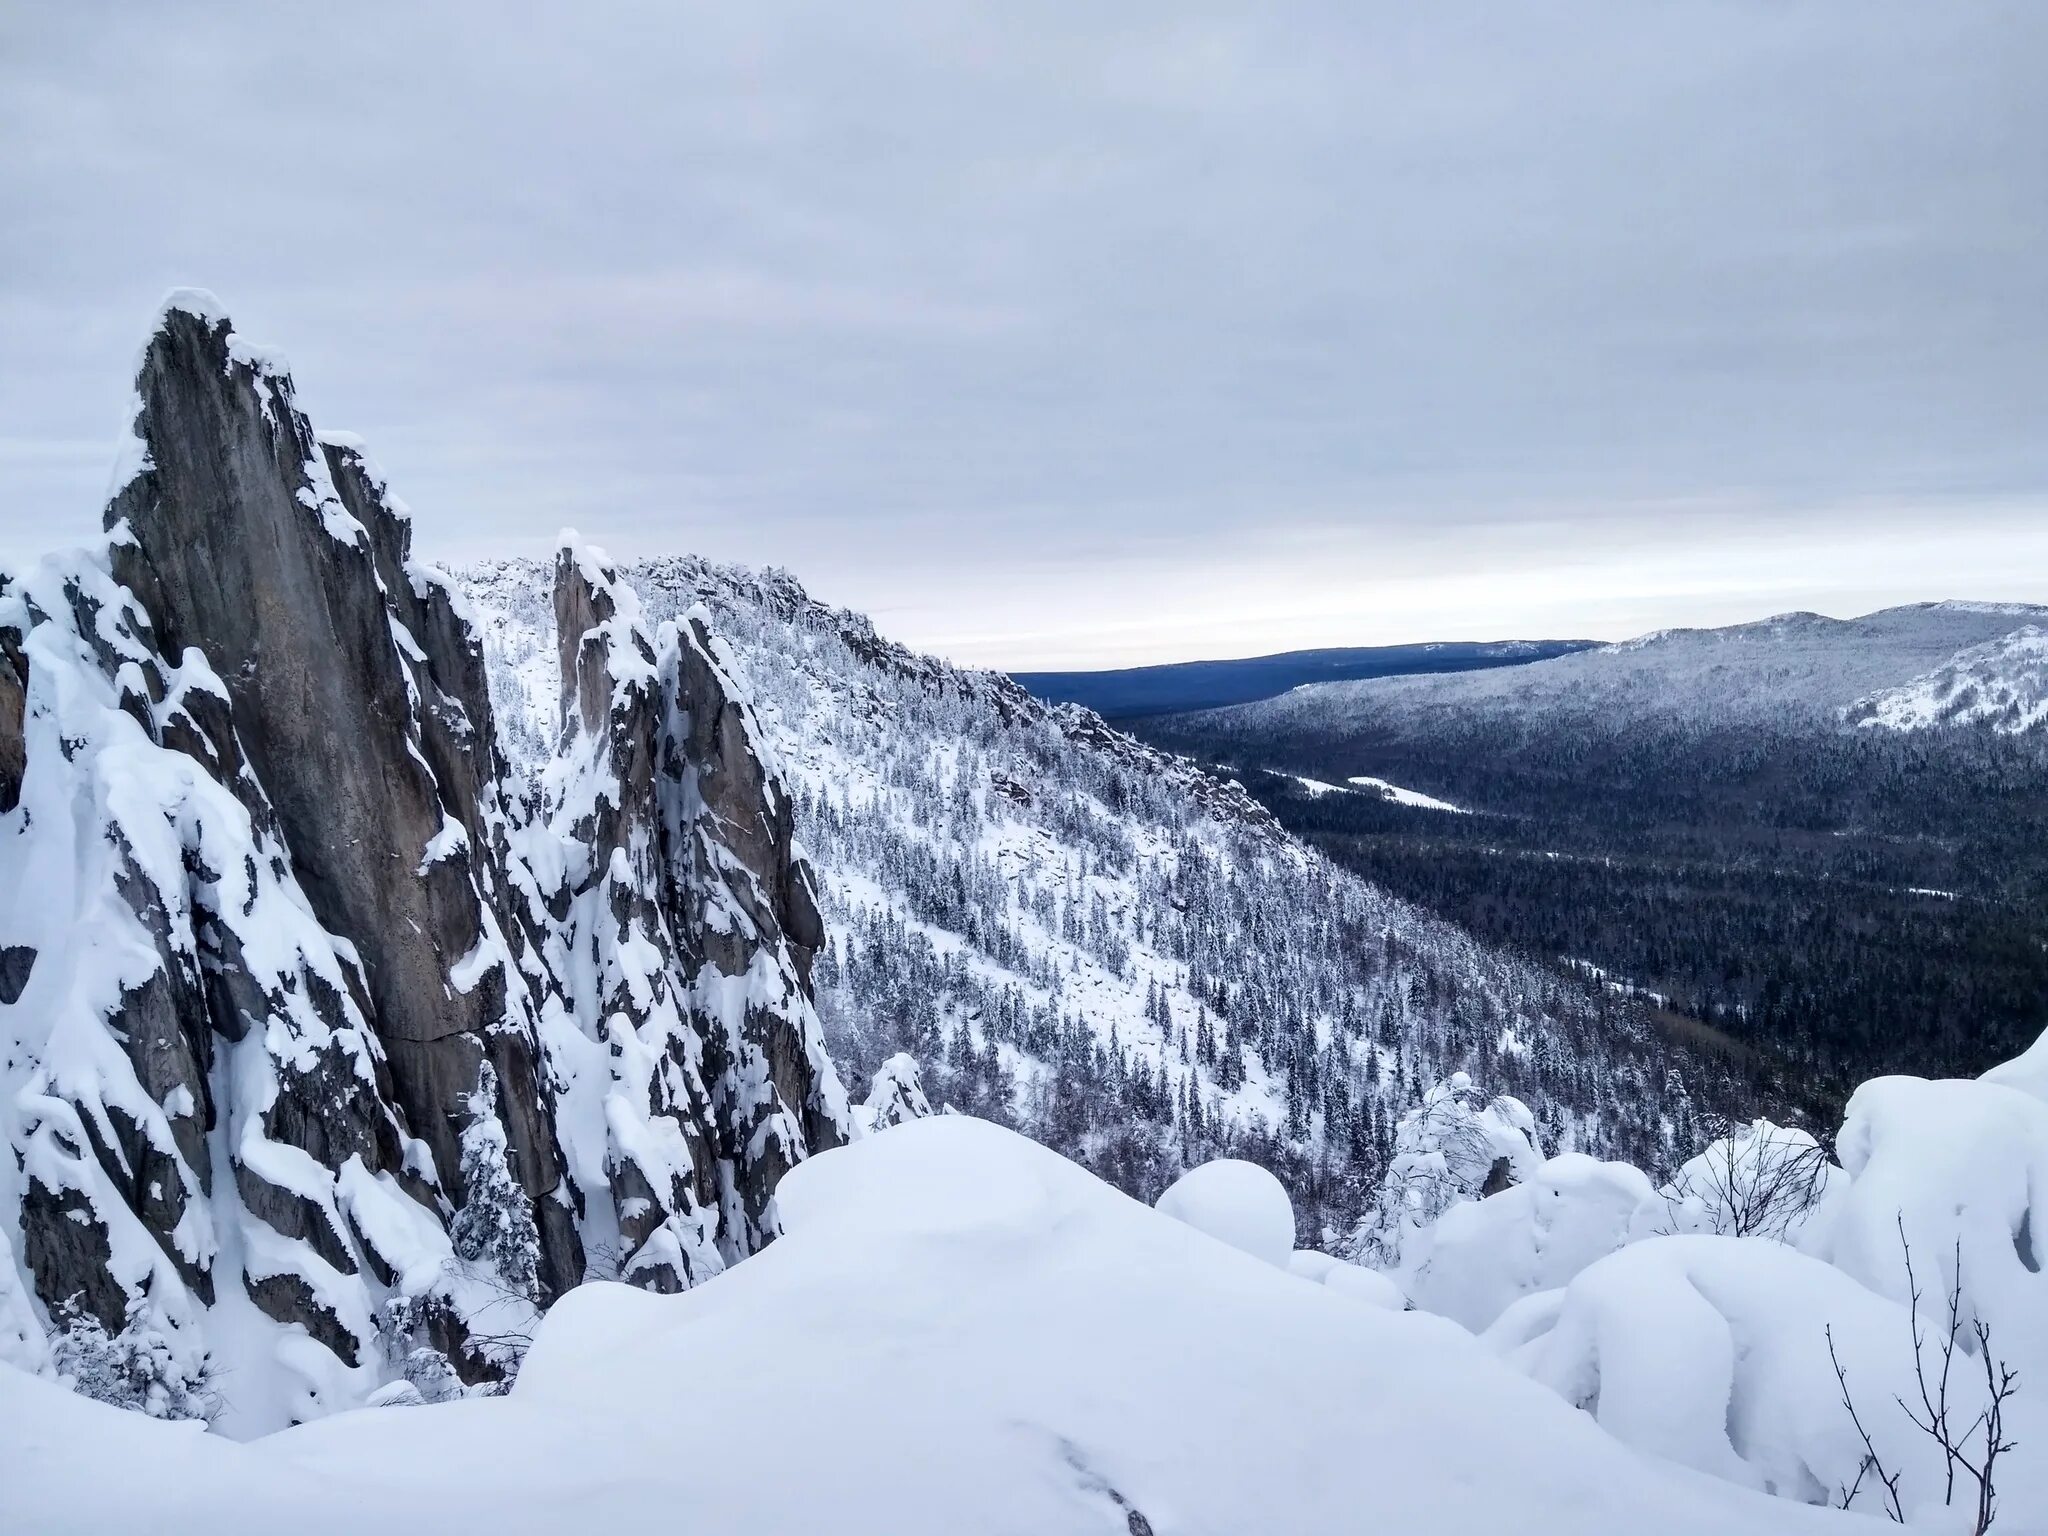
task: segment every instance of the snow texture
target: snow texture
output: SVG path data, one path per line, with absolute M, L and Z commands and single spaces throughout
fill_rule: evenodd
M 1219 1159 L 1191 1169 L 1161 1194 L 1155 1206 L 1159 1211 L 1251 1256 L 1278 1267 L 1287 1268 L 1294 1250 L 1295 1220 L 1287 1192 L 1270 1172 L 1253 1164 L 1233 1159 Z
M 2031 623 L 2001 637 L 1960 651 L 1945 664 L 1901 685 L 1869 694 L 1848 707 L 1845 718 L 1856 725 L 1909 732 L 1940 727 L 1987 727 L 2004 735 L 2027 731 L 2048 723 L 2048 628 Z
M 40 1536 L 145 1528 L 166 1536 L 218 1536 L 221 1531 L 658 1529 L 901 1536 L 974 1531 L 1139 1533 L 1359 1530 L 1362 1517 L 1387 1530 L 1486 1531 L 1562 1521 L 1581 1536 L 1748 1536 L 1834 1529 L 1827 1517 L 1635 1456 L 1553 1394 L 1501 1368 L 1476 1341 L 1438 1319 L 1368 1307 L 1257 1262 L 1121 1196 L 1054 1154 L 970 1117 L 933 1116 L 809 1160 L 784 1181 L 786 1237 L 765 1252 L 678 1297 L 600 1285 L 582 1287 L 550 1313 L 509 1396 L 342 1415 L 244 1446 L 109 1412 L 14 1370 L 0 1370 L 0 1441 L 39 1472 L 9 1489 L 9 1517 Z

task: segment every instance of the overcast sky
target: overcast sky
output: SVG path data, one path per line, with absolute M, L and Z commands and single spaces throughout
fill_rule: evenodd
M 1841 614 L 1927 597 L 2048 597 L 2048 4 L 1714 2 L 930 5 L 214 5 L 77 3 L 0 6 L 0 559 L 93 535 L 137 342 L 166 288 L 212 287 L 248 334 L 285 350 L 315 423 L 363 433 L 436 559 L 545 552 L 566 523 L 620 556 L 679 550 L 786 568 L 906 641 L 981 665 L 1088 666 L 1416 639 L 1625 634 L 1808 607 Z

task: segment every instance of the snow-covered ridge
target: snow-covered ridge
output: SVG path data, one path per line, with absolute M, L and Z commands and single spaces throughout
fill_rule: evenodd
M 2021 729 L 2004 721 L 2037 722 L 2040 702 L 2030 631 L 2048 623 L 2048 607 L 1956 601 L 1905 606 L 1845 620 L 1801 611 L 1719 629 L 1674 629 L 1514 668 L 1303 685 L 1278 698 L 1209 713 L 1201 718 L 1244 732 L 1368 720 L 1398 732 L 1408 720 L 1553 718 L 1604 734 L 1637 730 L 1646 724 L 1685 729 L 1744 723 L 1838 730 L 1846 713 L 1859 722 L 1881 714 L 1910 723 L 1930 711 L 1945 721 Z
M 1844 718 L 1853 725 L 1903 731 L 1945 727 L 1979 727 L 2010 735 L 2048 724 L 2048 628 L 2030 623 L 1999 638 L 1960 651 L 1944 665 L 1899 686 L 1869 694 L 1846 707 Z
M 829 941 L 819 957 L 820 1004 L 844 1075 L 863 1082 L 900 1051 L 924 1066 L 933 1100 L 1005 1119 L 1149 1196 L 1189 1162 L 1220 1149 L 1329 1171 L 1304 1209 L 1307 1241 L 1350 1225 L 1409 1083 L 1465 1064 L 1502 1073 L 1538 1107 L 1548 1143 L 1632 1146 L 1651 1163 L 1663 1159 L 1663 1049 L 1631 1009 L 1600 1025 L 1588 995 L 1371 889 L 1288 837 L 1240 787 L 1135 741 L 1081 708 L 1043 705 L 1001 675 L 957 669 L 879 638 L 866 618 L 817 604 L 784 572 L 753 573 L 678 555 L 621 567 L 654 623 L 703 604 L 733 648 L 767 738 L 797 797 L 797 830 L 818 873 Z M 494 561 L 460 576 L 480 623 L 502 737 L 515 760 L 535 760 L 554 718 L 550 620 L 532 564 Z M 1597 1060 L 1641 1090 L 1595 1105 L 1579 1086 L 1580 1064 Z M 1495 1068 L 1503 1038 L 1534 1046 Z M 1452 1025 L 1455 995 L 1484 1029 Z M 1722 1092 L 1675 1061 L 1705 1100 Z
M 275 354 L 239 339 L 214 301 L 174 295 L 143 349 L 127 473 L 106 511 L 107 547 L 0 580 L 0 917 L 0 1347 L 14 1363 L 144 1412 L 251 1434 L 355 1406 L 502 1390 L 542 1308 L 594 1275 L 676 1290 L 756 1251 L 775 1235 L 780 1176 L 851 1129 L 810 993 L 819 920 L 782 786 L 720 639 L 692 616 L 650 634 L 589 552 L 573 552 L 550 585 L 576 727 L 548 752 L 549 815 L 508 789 L 476 632 L 445 577 L 410 558 L 410 524 L 353 438 L 314 433 Z

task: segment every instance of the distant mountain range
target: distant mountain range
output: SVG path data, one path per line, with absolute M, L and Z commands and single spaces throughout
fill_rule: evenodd
M 1047 702 L 1080 704 L 1110 719 L 1127 719 L 1229 706 L 1271 698 L 1306 684 L 1357 681 L 1390 676 L 1463 672 L 1518 666 L 1594 648 L 1599 642 L 1587 640 L 1510 640 L 1491 642 L 1464 641 L 1305 650 L 1238 659 L 1189 662 L 1097 671 L 1025 672 L 1012 674 L 1028 691 Z
M 1680 1033 L 1699 1021 L 1745 1048 L 1792 1064 L 1787 1081 L 1833 1093 L 1881 1069 L 1971 1074 L 2034 1039 L 2048 1017 L 2048 610 L 2038 605 L 1952 601 L 1905 606 L 1846 619 L 1794 612 L 1720 629 L 1674 629 L 1508 669 L 1332 682 L 1237 706 L 1146 720 L 1137 728 L 1151 741 L 1228 768 L 1293 831 L 1366 878 L 1525 955 L 1595 965 L 1635 992 L 1666 1000 Z

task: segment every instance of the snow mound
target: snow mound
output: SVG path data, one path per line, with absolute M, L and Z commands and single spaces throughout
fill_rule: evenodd
M 1387 1310 L 1400 1311 L 1408 1306 L 1408 1299 L 1393 1281 L 1377 1272 L 1346 1263 L 1341 1263 L 1325 1275 L 1323 1282 L 1326 1289 Z
M 1839 1270 L 1765 1238 L 1667 1237 L 1632 1245 L 1585 1269 L 1565 1290 L 1530 1296 L 1504 1312 L 1485 1340 L 1565 1399 L 1584 1408 L 1617 1439 L 1648 1453 L 1784 1498 L 1824 1504 L 1855 1484 L 1864 1446 L 1843 1403 L 1829 1354 L 1830 1334 L 1886 1467 L 1900 1471 L 1904 1489 L 1939 1492 L 1939 1451 L 1892 1407 L 1894 1395 L 1915 1396 L 1911 1333 L 1906 1308 L 1868 1291 Z M 1882 1490 L 1866 1477 L 1852 1508 L 1881 1511 Z
M 1295 1223 L 1289 1195 L 1273 1174 L 1255 1164 L 1235 1159 L 1216 1159 L 1190 1170 L 1163 1192 L 1156 1203 L 1158 1211 L 1279 1268 L 1288 1268 L 1294 1247 Z
M 1452 1205 L 1434 1226 L 1417 1233 L 1406 1246 L 1400 1284 L 1418 1308 L 1445 1316 L 1475 1332 L 1484 1331 L 1511 1304 L 1525 1296 L 1564 1285 L 1585 1268 L 1625 1244 L 1638 1209 L 1653 1198 L 1649 1179 L 1631 1165 L 1602 1162 L 1581 1154 L 1563 1154 L 1546 1161 L 1528 1181 L 1481 1200 Z
M 100 1407 L 12 1369 L 0 1369 L 0 1443 L 38 1474 L 9 1486 L 7 1522 L 43 1536 L 144 1528 L 171 1536 L 276 1528 L 314 1536 L 375 1529 L 529 1531 L 668 1528 L 751 1533 L 1206 1533 L 1361 1529 L 1472 1531 L 1527 1528 L 1532 1514 L 1555 1514 L 1581 1536 L 1698 1535 L 1834 1530 L 1829 1517 L 1695 1479 L 1639 1458 L 1441 1320 L 1364 1308 L 1225 1251 L 1022 1138 L 963 1116 L 922 1119 L 806 1161 L 781 1186 L 787 1236 L 699 1287 L 667 1297 L 602 1283 L 577 1289 L 552 1310 L 509 1396 L 345 1413 L 242 1446 Z

